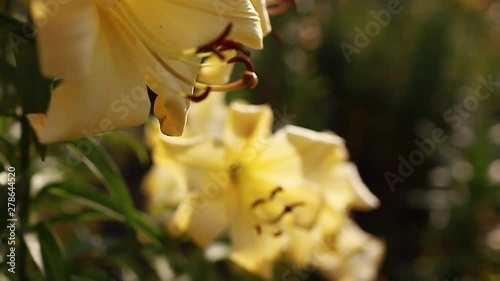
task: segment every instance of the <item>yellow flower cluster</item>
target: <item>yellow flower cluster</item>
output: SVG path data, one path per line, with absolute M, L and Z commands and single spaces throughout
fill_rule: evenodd
M 73 139 L 141 124 L 147 119 L 151 106 L 147 88 L 156 94 L 154 112 L 159 121 L 159 127 L 147 132 L 153 151 L 154 166 L 145 180 L 144 187 L 151 214 L 162 218 L 168 231 L 175 234 L 186 233 L 199 245 L 206 246 L 226 233 L 231 239 L 230 259 L 247 270 L 264 277 L 270 277 L 276 260 L 284 255 L 300 267 L 314 266 L 334 280 L 373 280 L 383 253 L 382 243 L 361 230 L 348 216 L 351 209 L 367 210 L 378 206 L 378 200 L 362 182 L 355 166 L 348 161 L 348 155 L 343 139 L 330 132 L 318 132 L 294 126 L 286 126 L 276 132 L 272 131 L 273 113 L 270 107 L 235 103 L 225 106 L 223 92 L 243 87 L 255 87 L 257 79 L 250 61 L 244 56 L 250 48 L 262 49 L 262 37 L 271 31 L 268 14 L 280 13 L 291 1 L 239 0 L 146 0 L 86 0 L 58 1 L 30 0 L 31 17 L 38 29 L 37 46 L 43 74 L 62 81 L 54 90 L 47 113 L 29 114 L 28 118 L 40 141 L 44 143 Z M 245 63 L 247 69 L 240 80 L 227 83 L 235 62 Z M 192 106 L 186 123 L 190 102 L 206 99 L 203 103 Z
M 146 178 L 144 188 L 150 213 L 164 223 L 167 231 L 173 234 L 187 233 L 198 245 L 207 246 L 216 239 L 226 234 L 230 237 L 231 245 L 230 259 L 247 270 L 266 278 L 271 277 L 274 261 L 285 255 L 300 268 L 313 265 L 332 280 L 374 280 L 384 251 L 383 243 L 361 230 L 349 217 L 350 210 L 368 210 L 378 206 L 378 200 L 363 183 L 354 164 L 347 161 L 348 155 L 343 139 L 330 132 L 318 132 L 290 125 L 272 133 L 273 113 L 268 105 L 250 105 L 236 102 L 225 107 L 223 94 L 214 94 L 203 103 L 193 105 L 189 114 L 185 136 L 176 138 L 160 135 L 156 129 L 148 130 L 149 141 L 152 146 L 154 166 Z M 232 68 L 226 67 L 200 72 L 200 80 L 219 83 L 227 78 Z M 209 59 L 214 62 L 218 61 L 216 57 Z

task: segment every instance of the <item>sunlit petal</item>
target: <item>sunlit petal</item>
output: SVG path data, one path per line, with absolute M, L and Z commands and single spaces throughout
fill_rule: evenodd
M 194 241 L 200 245 L 206 246 L 224 231 L 229 222 L 227 207 L 225 203 L 227 201 L 226 194 L 221 192 L 221 193 L 214 197 L 202 193 L 194 195 L 189 199 L 185 201 L 179 208 L 174 220 L 174 226 L 178 230 L 187 232 Z
M 266 0 L 252 0 L 252 3 L 259 14 L 261 21 L 262 33 L 263 31 L 264 36 L 270 33 L 272 29 L 270 20 L 267 8 Z
M 265 145 L 266 140 L 272 132 L 272 110 L 267 106 L 263 106 L 249 105 L 235 102 L 230 105 L 226 124 L 224 138 L 226 145 L 238 149 L 246 148 L 247 157 L 249 158 L 243 161 L 249 161 L 253 157 L 255 157 L 257 152 Z
M 173 136 L 181 136 L 183 132 L 185 125 L 187 116 L 187 112 L 189 107 L 189 100 L 188 100 L 180 95 L 173 94 L 168 92 L 163 94 L 160 93 L 156 99 L 154 105 L 154 115 L 158 118 L 160 125 L 161 132 L 166 135 Z
M 275 237 L 267 235 L 260 236 L 256 233 L 255 226 L 248 223 L 251 219 L 248 213 L 244 212 L 241 209 L 233 214 L 234 216 L 231 225 L 231 230 L 232 252 L 230 258 L 236 263 L 245 269 L 258 275 L 264 278 L 270 278 L 272 273 L 273 263 L 280 254 L 287 241 L 286 236 Z
M 91 71 L 89 75 L 85 77 L 65 79 L 53 92 L 46 118 L 40 119 L 39 115 L 32 115 L 28 117 L 40 141 L 45 143 L 50 142 L 75 139 L 122 128 L 137 126 L 144 122 L 149 114 L 150 104 L 148 96 L 136 58 L 133 40 L 128 33 L 122 31 L 115 25 L 111 23 L 111 19 L 102 18 L 100 31 L 96 42 L 96 46 L 89 63 Z
M 325 189 L 325 197 L 329 204 L 335 207 L 339 210 L 345 210 L 348 208 L 352 208 L 360 210 L 368 210 L 376 208 L 379 204 L 379 200 L 372 194 L 368 188 L 363 182 L 356 167 L 353 163 L 345 162 L 347 163 L 341 163 L 332 167 L 322 175 L 321 179 L 319 180 Z
M 249 0 L 223 0 L 215 1 L 193 0 L 189 1 L 181 0 L 174 0 L 166 1 L 162 0 L 138 1 L 127 0 L 137 17 L 143 19 L 146 27 L 157 35 L 160 40 L 164 40 L 165 46 L 174 46 L 180 48 L 188 48 L 201 45 L 219 36 L 229 23 L 233 23 L 233 29 L 229 38 L 237 41 L 252 48 L 262 48 L 262 30 L 260 24 L 260 18 Z M 165 16 L 166 10 L 169 14 L 177 16 Z
M 286 126 L 280 130 L 273 136 L 272 140 L 265 150 L 260 153 L 258 159 L 258 164 L 255 168 L 255 172 L 263 173 L 269 178 L 276 182 L 280 182 L 284 185 L 295 186 L 303 185 L 305 180 L 311 180 L 316 178 L 329 167 L 337 162 L 343 161 L 347 158 L 347 154 L 343 140 L 339 137 L 331 133 L 321 133 L 306 129 L 294 126 Z
M 67 1 L 64 5 L 53 5 L 49 1 L 33 0 L 31 4 L 32 17 L 38 32 L 37 36 L 39 57 L 40 59 L 42 72 L 47 76 L 68 78 L 80 78 L 90 74 L 94 67 L 94 54 L 96 41 L 98 40 L 100 26 L 97 8 L 92 1 L 80 0 Z

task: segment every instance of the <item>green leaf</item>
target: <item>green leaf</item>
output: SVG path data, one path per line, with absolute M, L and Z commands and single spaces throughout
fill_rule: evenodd
M 78 182 L 74 180 L 67 180 L 60 184 L 48 187 L 38 195 L 41 196 L 44 192 L 74 200 L 85 206 L 87 206 L 104 214 L 109 217 L 119 221 L 124 221 L 124 217 L 117 206 L 111 198 L 100 192 L 95 191 L 87 185 Z
M 50 225 L 53 225 L 61 223 L 74 222 L 79 221 L 77 222 L 99 221 L 114 220 L 114 218 L 100 211 L 92 209 L 86 209 L 78 211 L 77 213 L 63 214 L 49 219 L 43 222 Z
M 142 232 L 150 239 L 151 239 L 152 243 L 157 246 L 161 245 L 160 238 L 162 234 L 161 234 L 160 230 L 156 227 L 150 222 L 147 219 L 142 213 L 138 212 L 134 212 L 133 217 L 132 226 L 136 229 Z
M 39 228 L 38 233 L 41 248 L 44 270 L 45 275 L 47 280 L 61 281 L 65 281 L 70 280 L 69 272 L 67 270 L 65 259 L 62 252 L 62 248 L 58 239 L 54 234 L 48 227 L 43 226 Z
M 56 281 L 66 281 L 70 280 L 70 277 L 63 252 L 61 244 L 58 238 L 51 230 L 48 226 L 44 225 L 40 225 L 37 230 L 41 250 L 44 272 L 47 280 Z
M 16 146 L 3 137 L 0 137 L 0 162 L 6 161 L 6 162 L 11 164 L 9 165 L 15 166 L 15 165 L 17 161 L 15 153 L 16 151 Z
M 110 193 L 116 203 L 118 204 L 119 208 L 123 213 L 127 220 L 131 220 L 131 215 L 135 209 L 133 202 L 126 184 L 118 169 L 108 154 L 94 138 L 87 138 L 68 144 L 69 150 L 85 164 L 90 170 L 104 185 Z
M 67 180 L 60 184 L 47 187 L 37 195 L 42 197 L 44 193 L 46 193 L 74 200 L 103 214 L 103 216 L 89 211 L 85 211 L 80 214 L 75 214 L 73 215 L 76 219 L 91 220 L 111 218 L 118 221 L 125 222 L 126 218 L 114 200 L 103 193 L 95 190 L 86 185 L 73 180 Z M 129 213 L 128 222 L 130 226 L 146 235 L 156 247 L 157 246 L 161 245 L 160 238 L 161 234 L 160 230 L 151 223 L 139 212 L 134 209 Z M 72 215 L 62 215 L 64 216 L 54 218 L 54 223 L 55 223 L 71 218 Z
M 135 137 L 129 134 L 122 132 L 115 131 L 115 132 L 108 133 L 103 135 L 104 140 L 114 146 L 123 145 L 133 150 L 133 151 L 139 160 L 141 164 L 146 164 L 149 160 L 149 154 L 144 144 Z

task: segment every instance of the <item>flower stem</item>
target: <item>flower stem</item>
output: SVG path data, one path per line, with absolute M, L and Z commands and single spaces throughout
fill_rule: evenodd
M 31 174 L 29 169 L 30 161 L 30 144 L 31 128 L 25 116 L 21 117 L 21 124 L 22 132 L 19 145 L 20 147 L 20 170 L 22 177 L 20 183 L 20 196 L 18 206 L 18 215 L 21 228 L 21 232 L 19 252 L 19 280 L 27 280 L 28 255 L 27 246 L 24 240 L 24 230 L 28 228 L 29 218 L 30 196 L 30 182 Z

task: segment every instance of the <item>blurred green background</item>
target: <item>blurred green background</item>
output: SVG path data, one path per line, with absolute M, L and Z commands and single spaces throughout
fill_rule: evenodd
M 319 130 L 331 130 L 345 138 L 352 159 L 358 166 L 365 182 L 381 200 L 381 208 L 373 212 L 353 214 L 364 229 L 384 239 L 388 245 L 380 280 L 410 281 L 417 280 L 500 280 L 500 75 L 500 2 L 485 0 L 395 1 L 315 0 L 298 2 L 298 14 L 291 12 L 274 18 L 273 27 L 282 33 L 286 43 L 280 47 L 275 38 L 267 38 L 265 50 L 258 55 L 257 66 L 261 81 L 256 93 L 247 95 L 256 102 L 272 103 L 276 116 L 286 116 L 289 122 Z M 444 130 L 445 142 L 429 144 L 427 154 L 420 161 L 416 141 L 431 140 L 435 128 Z M 415 164 L 409 172 L 397 172 L 403 157 L 410 162 L 411 153 Z M 388 180 L 385 175 L 389 172 L 396 176 Z

